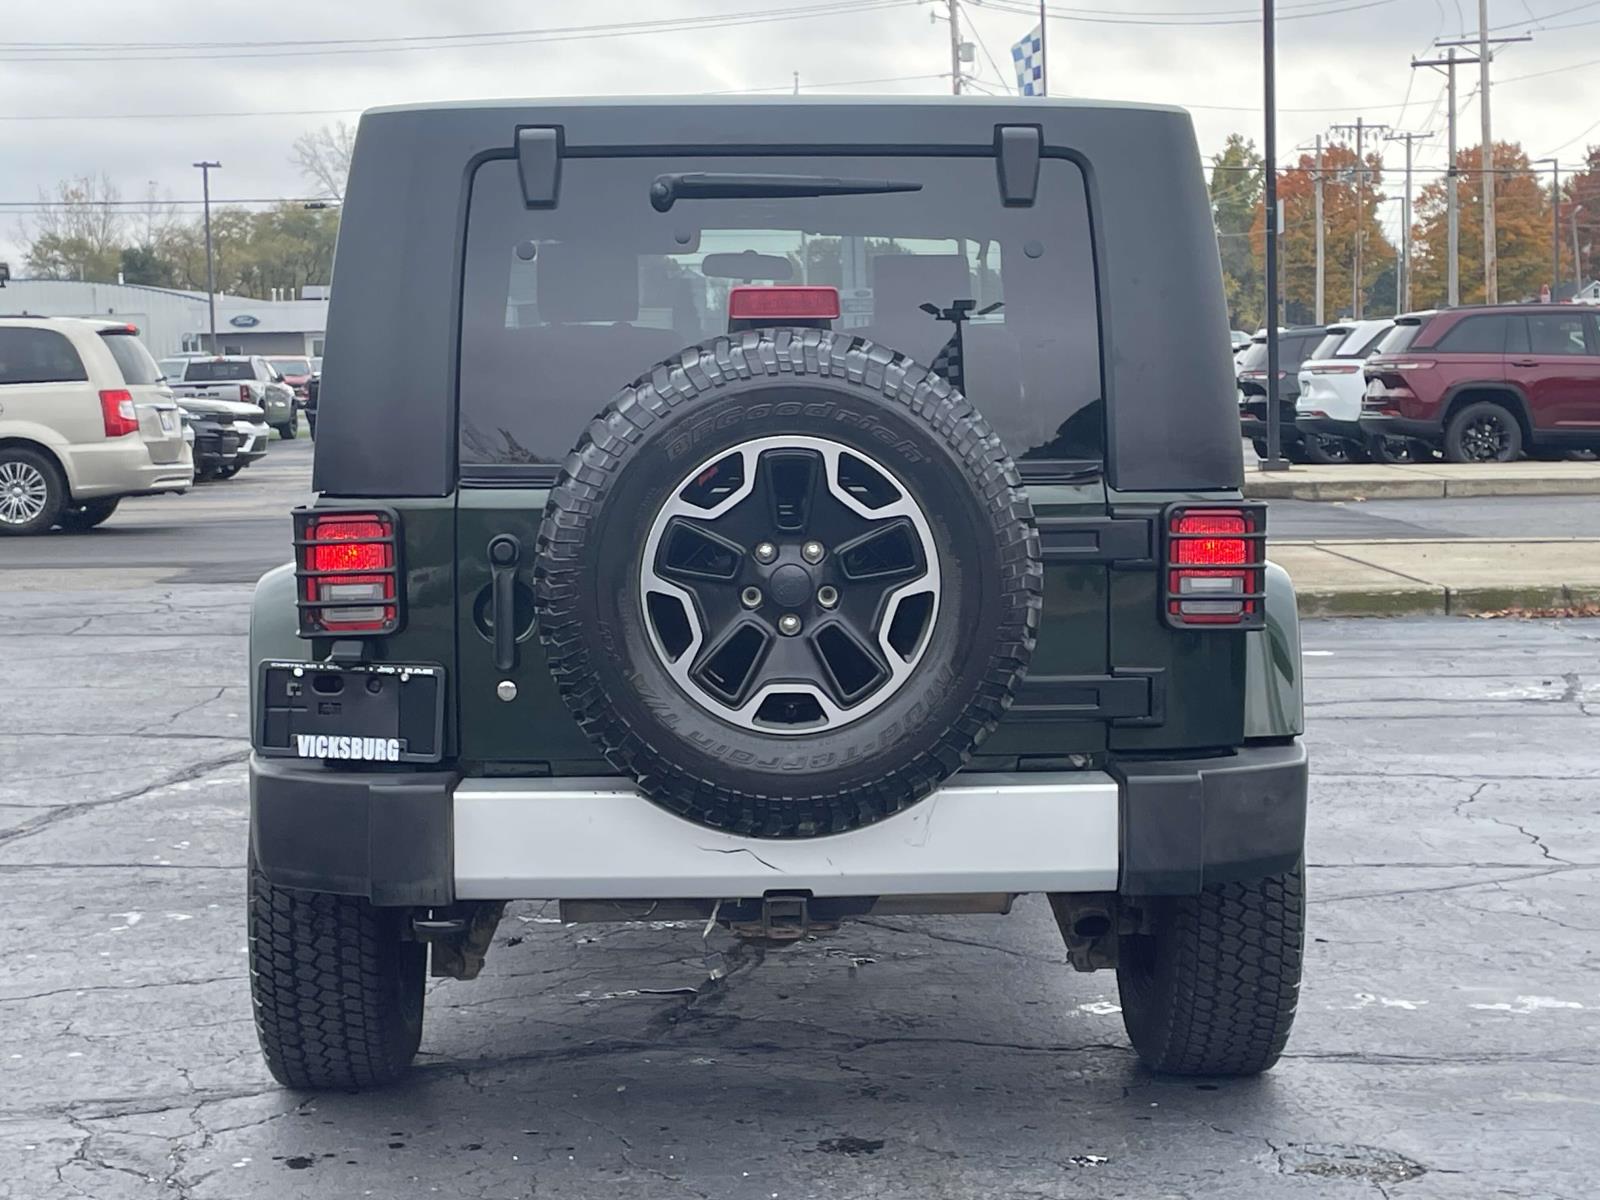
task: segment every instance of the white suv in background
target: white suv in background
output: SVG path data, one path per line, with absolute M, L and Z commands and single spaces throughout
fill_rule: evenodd
M 1394 323 L 1391 318 L 1334 323 L 1327 327 L 1327 335 L 1299 368 L 1295 426 L 1308 444 L 1315 442 L 1324 452 L 1326 461 L 1359 461 L 1367 457 L 1369 439 L 1360 431 L 1359 422 L 1365 386 L 1363 363 Z
M 111 516 L 122 497 L 185 490 L 194 482 L 193 460 L 176 403 L 161 381 L 161 370 L 138 338 L 136 327 L 124 323 L 72 318 L 0 318 L 0 536 L 39 533 L 58 525 L 71 531 L 92 528 Z

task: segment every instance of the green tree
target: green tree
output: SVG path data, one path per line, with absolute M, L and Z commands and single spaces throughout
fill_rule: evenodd
M 100 282 L 116 282 L 123 240 L 122 218 L 118 210 L 119 192 L 108 177 L 84 177 L 60 182 L 52 192 L 39 192 L 39 214 L 18 231 L 26 247 L 24 258 L 29 273 L 38 278 Z
M 1264 184 L 1264 162 L 1252 141 L 1237 133 L 1229 135 L 1222 151 L 1213 158 L 1210 185 L 1210 195 L 1218 240 L 1231 326 L 1252 331 L 1260 325 L 1264 307 L 1262 274 L 1251 249 L 1252 222 L 1260 205 Z
M 176 273 L 172 263 L 167 260 L 153 246 L 127 246 L 120 251 L 120 275 L 123 283 L 162 287 L 172 287 L 176 282 Z

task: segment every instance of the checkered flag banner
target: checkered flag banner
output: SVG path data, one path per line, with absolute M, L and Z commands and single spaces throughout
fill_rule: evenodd
M 1011 51 L 1017 75 L 1019 93 L 1024 96 L 1043 95 L 1042 84 L 1044 68 L 1044 48 L 1042 27 L 1037 26 L 1031 32 L 1012 46 Z

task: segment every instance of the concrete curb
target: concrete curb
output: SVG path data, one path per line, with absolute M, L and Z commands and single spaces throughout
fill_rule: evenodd
M 1289 499 L 1311 501 L 1348 501 L 1359 500 L 1462 498 L 1508 496 L 1600 495 L 1600 473 L 1514 478 L 1485 477 L 1449 478 L 1425 474 L 1380 478 L 1353 475 L 1347 479 L 1296 479 L 1289 473 L 1265 475 L 1247 473 L 1242 494 L 1251 499 Z
M 1299 614 L 1304 618 L 1329 617 L 1376 617 L 1442 615 L 1467 616 L 1523 610 L 1574 609 L 1600 609 L 1600 586 L 1525 586 L 1454 588 L 1423 585 L 1391 589 L 1339 589 L 1297 588 Z

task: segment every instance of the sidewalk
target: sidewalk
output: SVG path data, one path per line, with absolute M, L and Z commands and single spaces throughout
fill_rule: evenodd
M 1600 494 L 1600 461 L 1519 462 L 1513 463 L 1465 465 L 1439 463 L 1394 465 L 1376 464 L 1353 464 L 1326 466 L 1295 466 L 1284 472 L 1262 473 L 1247 455 L 1244 492 L 1248 498 L 1314 500 L 1413 499 L 1529 495 Z
M 1296 586 L 1301 616 L 1467 615 L 1510 610 L 1562 609 L 1600 606 L 1600 537 L 1584 538 L 1501 540 L 1481 539 L 1350 541 L 1272 541 L 1268 557 L 1288 571 Z

